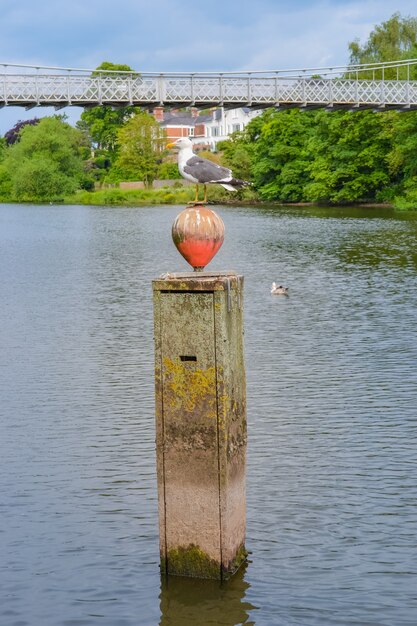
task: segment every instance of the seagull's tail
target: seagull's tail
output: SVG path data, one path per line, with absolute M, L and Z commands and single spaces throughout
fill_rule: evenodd
M 250 182 L 234 178 L 233 178 L 226 183 L 221 182 L 220 184 L 226 189 L 229 191 L 236 191 L 243 187 L 249 186 L 253 184 Z

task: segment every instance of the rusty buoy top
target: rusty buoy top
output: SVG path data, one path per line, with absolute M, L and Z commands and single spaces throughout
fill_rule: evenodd
M 177 216 L 173 224 L 172 231 L 172 237 L 175 245 L 180 253 L 194 269 L 194 271 L 202 271 L 220 249 L 224 239 L 224 225 L 222 219 L 212 210 L 203 205 L 186 208 Z

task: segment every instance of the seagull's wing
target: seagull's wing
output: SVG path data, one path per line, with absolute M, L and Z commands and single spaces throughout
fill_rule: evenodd
M 232 177 L 232 173 L 230 169 L 218 165 L 207 159 L 198 156 L 194 156 L 188 159 L 184 167 L 184 171 L 194 177 L 200 183 L 205 183 L 225 181 L 229 181 Z

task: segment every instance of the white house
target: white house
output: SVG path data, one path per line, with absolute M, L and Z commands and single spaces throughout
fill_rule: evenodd
M 173 141 L 180 137 L 188 136 L 193 142 L 196 148 L 205 149 L 216 151 L 218 142 L 226 139 L 234 132 L 243 130 L 249 121 L 261 113 L 259 109 L 255 111 L 247 107 L 233 109 L 215 108 L 208 114 L 199 115 L 196 108 L 192 108 L 190 112 L 172 110 L 165 112 L 162 107 L 158 107 L 153 110 L 155 118 L 165 130 L 168 140 Z
M 225 140 L 234 132 L 243 130 L 250 121 L 263 112 L 258 110 L 253 110 L 249 107 L 245 107 L 233 109 L 225 109 L 223 107 L 212 110 L 212 119 L 204 122 L 205 129 L 204 138 L 205 143 L 209 146 L 212 151 L 216 151 L 217 142 Z M 201 138 L 192 139 L 196 145 L 201 142 Z

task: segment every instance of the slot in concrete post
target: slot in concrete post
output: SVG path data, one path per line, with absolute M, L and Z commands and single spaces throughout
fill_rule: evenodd
M 223 579 L 233 574 L 246 558 L 245 533 L 246 392 L 243 343 L 243 277 L 231 272 L 224 273 L 202 272 L 165 275 L 153 281 L 155 338 L 156 433 L 161 569 L 163 574 Z

